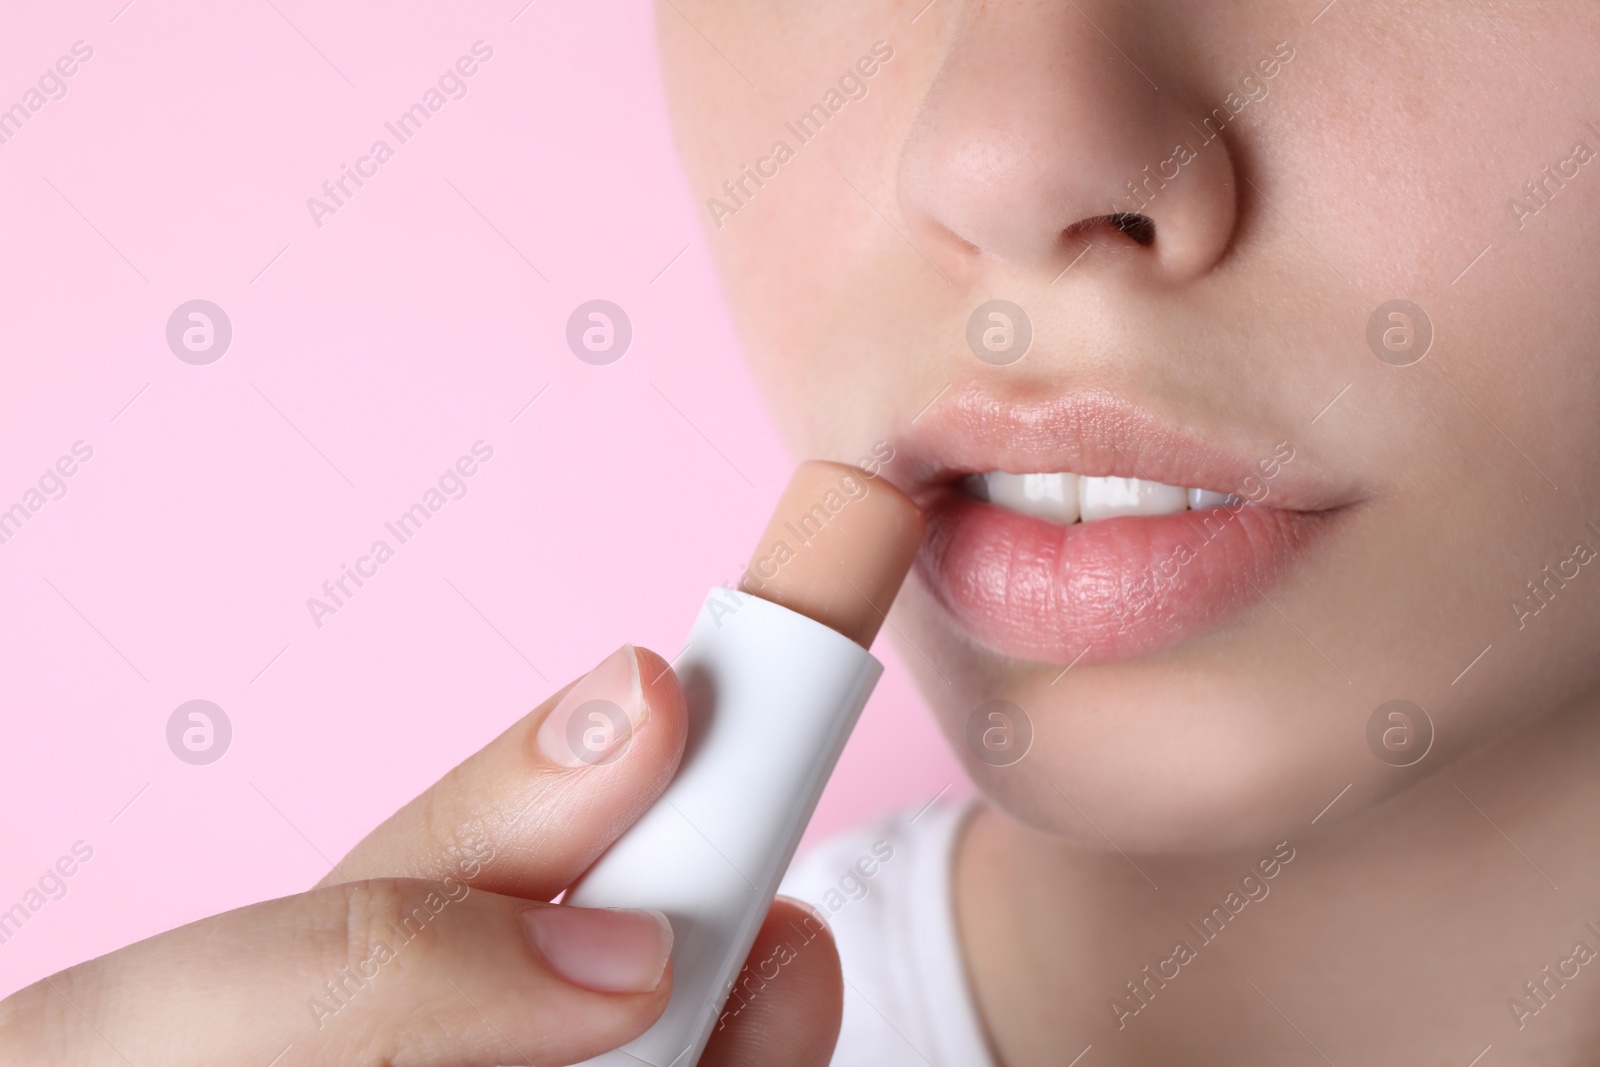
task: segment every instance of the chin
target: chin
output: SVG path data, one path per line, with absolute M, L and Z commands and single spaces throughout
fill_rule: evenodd
M 1360 726 L 1369 710 L 1352 694 L 1323 686 L 1324 696 L 1309 696 L 1299 661 L 1271 635 L 1254 633 L 1253 622 L 1152 655 L 1112 663 L 1064 665 L 1013 658 L 982 647 L 950 620 L 926 588 L 912 581 L 895 611 L 902 656 L 934 710 L 939 724 L 976 787 L 995 807 L 1030 829 L 1072 845 L 1136 854 L 1227 853 L 1307 839 L 1425 778 L 1443 759 L 1405 770 L 1383 765 L 1368 751 Z M 986 749 L 985 729 L 999 742 Z

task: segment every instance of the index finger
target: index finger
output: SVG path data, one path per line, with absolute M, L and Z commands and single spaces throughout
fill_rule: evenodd
M 577 681 L 539 706 L 390 817 L 357 845 L 321 883 L 325 885 L 376 877 L 442 878 L 449 874 L 481 890 L 547 901 L 567 887 L 656 800 L 677 769 L 686 737 L 685 699 L 669 664 L 654 652 L 624 645 Z

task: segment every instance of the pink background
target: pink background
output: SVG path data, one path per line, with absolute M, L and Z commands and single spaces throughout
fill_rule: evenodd
M 7 370 L 0 396 L 0 510 L 12 506 L 80 439 L 94 454 L 0 551 L 0 674 L 5 680 L 0 768 L 0 910 L 14 904 L 79 839 L 95 854 L 0 952 L 0 994 L 74 962 L 214 912 L 305 889 L 374 824 L 625 639 L 674 655 L 706 587 L 736 575 L 789 466 L 739 357 L 691 194 L 678 169 L 656 75 L 650 8 L 638 1 L 418 4 L 179 0 L 8 0 L 0 48 L 0 109 L 15 103 L 79 39 L 95 54 L 0 150 L 1 309 Z M 965 785 L 890 649 L 878 647 L 890 666 L 813 824 L 811 837 Z M 495 457 L 320 630 L 305 603 L 385 530 L 479 439 Z M 580 363 L 563 343 L 568 314 L 596 296 L 624 306 L 636 331 L 630 351 L 610 367 Z M 232 348 L 208 367 L 181 363 L 165 343 L 168 315 L 195 297 L 219 303 L 234 324 Z M 206 767 L 180 763 L 165 743 L 168 715 L 196 697 L 221 705 L 235 732 L 225 757 Z M 399 145 L 383 130 L 480 38 L 495 54 L 410 143 Z M 397 153 L 319 230 L 305 202 L 381 136 Z

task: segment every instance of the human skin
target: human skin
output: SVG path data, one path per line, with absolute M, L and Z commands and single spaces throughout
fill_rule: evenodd
M 313 890 L 200 920 L 59 972 L 0 1001 L 0 1064 L 120 1065 L 290 1062 L 305 1067 L 480 1067 L 581 1062 L 635 1038 L 661 1015 L 672 989 L 671 966 L 655 918 L 549 904 L 655 801 L 677 770 L 687 731 L 683 693 L 669 664 L 655 653 L 625 645 L 577 684 L 558 692 L 371 832 Z M 821 1067 L 834 1045 L 843 993 L 832 939 L 823 932 L 719 1026 L 699 1063 L 705 1067 Z M 610 700 L 632 725 L 612 750 L 579 752 L 563 739 L 575 736 L 565 725 L 596 700 Z M 768 961 L 811 911 L 780 897 L 759 931 L 749 959 Z
M 1513 606 L 1581 543 L 1599 549 L 1600 360 L 1600 159 L 1553 183 L 1579 140 L 1600 151 L 1599 7 L 1583 2 L 1174 2 L 901 0 L 825 5 L 678 0 L 657 7 L 663 73 L 681 152 L 750 362 L 796 455 L 851 461 L 885 441 L 897 451 L 883 475 L 930 504 L 950 492 L 953 413 L 970 412 L 1000 440 L 983 470 L 1120 472 L 1041 462 L 1024 437 L 1080 400 L 1144 425 L 1250 457 L 1292 441 L 1295 501 L 1313 532 L 1256 592 L 1173 639 L 1072 660 L 996 610 L 975 624 L 952 599 L 940 545 L 929 545 L 894 609 L 903 654 L 946 735 L 987 800 L 964 831 L 955 872 L 959 926 L 981 1018 L 1004 1067 L 1063 1063 L 1092 1043 L 1094 1063 L 1463 1063 L 1492 1043 L 1498 1062 L 1589 1063 L 1600 1042 L 1600 981 L 1587 966 L 1529 1017 L 1507 1004 L 1581 940 L 1600 951 L 1600 857 L 1596 857 L 1600 571 L 1549 584 L 1537 615 Z M 1109 1004 L 1173 943 L 1282 841 L 1296 851 L 1270 889 L 1131 1018 Z M 1144 244 L 1104 217 L 1146 167 L 1162 162 L 1230 92 L 1250 97 L 1215 140 L 1142 206 L 1155 238 Z M 1026 357 L 1003 367 L 978 360 L 965 339 L 969 313 L 995 297 L 1025 308 L 1035 335 Z M 1018 763 L 992 767 L 967 745 L 968 717 L 993 698 L 1014 702 L 1033 724 L 1033 745 Z M 1393 698 L 1422 706 L 1436 734 L 1420 763 L 1395 768 L 1368 747 L 1367 720 Z M 1394 298 L 1422 306 L 1436 338 L 1419 363 L 1394 367 L 1367 345 L 1368 319 Z M 804 145 L 788 127 L 878 43 L 893 52 Z M 794 151 L 760 186 L 725 189 L 779 140 Z M 1268 79 L 1257 66 L 1283 44 L 1294 54 Z M 1086 597 L 1126 596 L 1114 579 Z

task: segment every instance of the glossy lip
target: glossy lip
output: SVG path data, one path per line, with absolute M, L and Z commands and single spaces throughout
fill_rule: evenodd
M 914 500 L 967 474 L 991 471 L 1019 473 L 1070 472 L 1081 475 L 1135 477 L 1171 485 L 1229 493 L 1239 493 L 1250 476 L 1260 477 L 1257 462 L 1272 455 L 1278 442 L 1294 442 L 1290 434 L 1262 434 L 1224 423 L 1188 431 L 1121 396 L 1100 389 L 1076 391 L 1043 399 L 1010 398 L 972 384 L 953 387 L 892 442 L 896 458 L 883 472 Z M 1273 477 L 1272 507 L 1300 511 L 1326 511 L 1356 502 L 1363 495 L 1353 487 L 1341 486 L 1314 465 L 1297 446 L 1295 460 Z
M 1108 390 L 1085 390 L 1043 398 L 1008 398 L 974 384 L 953 388 L 895 441 L 896 457 L 883 472 L 924 509 L 929 528 L 916 564 L 916 574 L 956 627 L 984 646 L 1008 656 L 1059 663 L 1111 662 L 1156 652 L 1215 629 L 1252 602 L 1259 603 L 1313 542 L 1364 494 L 1325 475 L 1287 435 L 1253 432 L 1234 424 L 1185 429 Z M 954 484 L 966 474 L 996 470 L 1018 473 L 1068 471 L 1083 475 L 1131 477 L 1240 495 L 1254 502 L 1239 507 L 1061 525 L 972 499 Z M 1286 440 L 1295 456 L 1268 478 L 1259 467 Z

